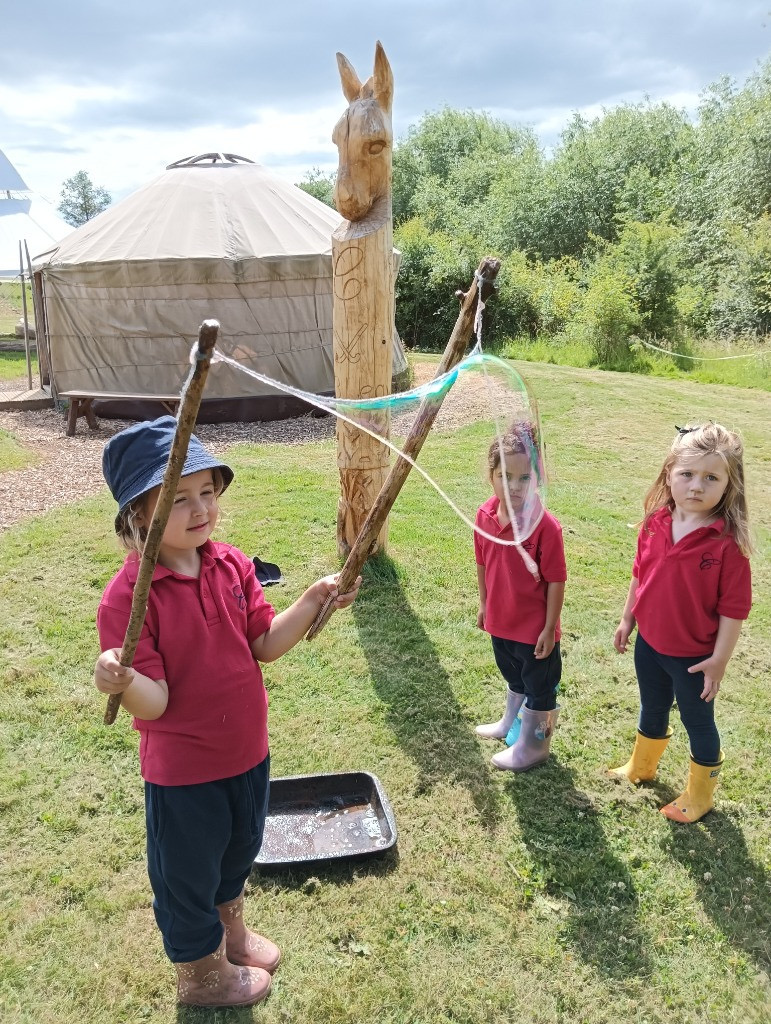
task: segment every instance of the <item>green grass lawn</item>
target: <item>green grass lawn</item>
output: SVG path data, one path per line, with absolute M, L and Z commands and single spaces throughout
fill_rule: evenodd
M 14 329 L 23 311 L 23 302 L 20 281 L 0 281 L 0 338 L 6 335 L 13 336 Z M 26 287 L 28 316 L 31 322 L 34 322 L 34 311 L 31 288 L 27 283 Z
M 518 364 L 538 396 L 554 474 L 549 503 L 564 526 L 569 575 L 564 615 L 562 713 L 548 765 L 521 776 L 495 772 L 488 760 L 498 745 L 476 741 L 473 726 L 498 716 L 505 693 L 486 636 L 476 629 L 476 579 L 470 532 L 414 473 L 390 516 L 390 557 L 367 568 L 365 586 L 353 610 L 337 614 L 314 642 L 301 644 L 265 672 L 270 697 L 273 775 L 368 769 L 379 776 L 394 807 L 399 831 L 398 852 L 355 864 L 255 875 L 247 894 L 247 917 L 286 951 L 269 1001 L 255 1011 L 188 1011 L 175 1006 L 173 976 L 154 924 L 144 860 L 143 800 L 134 733 L 123 711 L 113 728 L 102 725 L 103 701 L 89 679 L 97 650 L 94 617 L 101 591 L 121 562 L 110 532 L 114 506 L 105 494 L 16 527 L 0 537 L 0 757 L 2 860 L 0 871 L 0 1000 L 4 1024 L 89 1024 L 253 1021 L 331 1024 L 581 1024 L 760 1024 L 769 1020 L 771 781 L 768 753 L 769 607 L 769 465 L 767 395 L 759 391 L 536 364 Z M 711 416 L 744 431 L 749 497 L 761 553 L 753 560 L 756 600 L 718 700 L 718 719 L 726 756 L 716 811 L 691 827 L 668 822 L 657 809 L 679 792 L 686 775 L 687 744 L 679 719 L 656 784 L 635 789 L 607 779 L 603 769 L 626 758 L 635 732 L 637 701 L 632 659 L 614 654 L 611 640 L 625 597 L 643 492 L 654 478 L 677 422 Z M 219 536 L 281 565 L 287 581 L 267 594 L 283 608 L 317 577 L 334 569 L 337 480 L 334 446 L 327 442 L 295 446 L 240 446 L 229 453 L 237 478 L 223 499 L 226 516 Z M 459 488 L 472 485 L 488 435 L 478 426 L 432 439 L 434 460 L 457 459 Z
M 0 382 L 15 379 L 24 378 L 27 374 L 26 357 L 24 352 L 10 351 L 0 351 Z M 36 355 L 31 356 L 31 364 L 33 379 L 33 383 L 38 374 L 38 364 Z
M 648 347 L 640 340 L 632 342 L 632 365 L 624 368 L 638 373 L 681 380 L 762 389 L 771 392 L 771 352 L 765 337 L 758 340 L 736 341 L 720 346 L 717 342 L 704 339 L 693 341 L 682 349 L 684 355 L 668 355 Z M 588 343 L 562 338 L 540 338 L 535 340 L 525 336 L 508 340 L 500 346 L 500 355 L 511 359 L 553 363 L 578 367 L 591 367 L 594 359 L 592 347 Z
M 0 427 L 0 474 L 9 470 L 20 469 L 36 463 L 38 459 L 34 452 L 18 443 L 12 434 Z

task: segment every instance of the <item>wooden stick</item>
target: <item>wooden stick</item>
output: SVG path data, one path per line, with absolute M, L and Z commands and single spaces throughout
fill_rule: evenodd
M 177 423 L 167 466 L 143 550 L 137 580 L 134 588 L 130 617 L 120 655 L 120 664 L 126 667 L 131 666 L 146 615 L 148 597 L 160 547 L 186 458 L 190 439 L 198 413 L 213 351 L 218 337 L 219 323 L 215 320 L 205 320 L 200 327 L 195 361 L 182 388 Z M 121 693 L 109 695 L 103 722 L 108 725 L 114 723 L 121 701 Z
M 352 547 L 339 576 L 338 591 L 341 595 L 350 591 L 369 554 L 370 550 L 410 471 L 411 464 L 399 456 L 387 477 Z M 462 298 L 461 310 L 435 376 L 439 377 L 450 370 L 462 360 L 469 340 L 472 335 L 480 280 L 482 301 L 489 296 L 500 268 L 500 260 L 487 257 L 481 263 L 467 293 L 459 293 Z M 443 396 L 431 401 L 423 399 L 402 451 L 414 460 L 419 453 L 441 406 Z M 319 633 L 334 610 L 331 596 L 325 602 L 306 635 L 306 639 L 310 640 Z

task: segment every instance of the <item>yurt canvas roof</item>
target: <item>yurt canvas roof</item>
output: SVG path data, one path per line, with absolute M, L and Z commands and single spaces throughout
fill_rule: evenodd
M 298 258 L 314 258 L 331 251 L 331 235 L 342 219 L 337 212 L 295 186 L 254 163 L 214 162 L 169 167 L 166 172 L 79 228 L 47 260 L 49 267 L 130 261 L 154 263 L 167 260 L 209 259 L 238 261 L 253 258 L 294 261 Z
M 19 243 L 26 242 L 31 258 L 49 249 L 73 230 L 57 215 L 51 203 L 32 192 L 5 154 L 0 150 L 0 278 L 14 278 L 20 274 Z M 22 255 L 24 259 L 26 273 L 26 255 L 22 245 Z
M 333 391 L 331 235 L 342 219 L 338 213 L 297 187 L 253 163 L 225 154 L 209 154 L 171 165 L 163 174 L 75 231 L 38 265 L 43 275 L 52 370 L 57 389 L 150 394 L 177 393 L 186 372 L 191 347 L 203 320 L 214 318 L 221 323 L 219 349 L 252 369 L 314 392 Z M 208 376 L 205 398 L 238 398 L 276 393 L 227 365 L 214 363 Z M 395 348 L 394 372 L 405 366 L 399 344 Z

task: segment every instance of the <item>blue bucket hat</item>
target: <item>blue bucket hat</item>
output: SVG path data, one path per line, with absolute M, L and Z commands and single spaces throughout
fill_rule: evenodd
M 105 445 L 102 460 L 103 474 L 121 512 L 135 499 L 162 483 L 171 450 L 177 422 L 173 416 L 167 415 L 154 420 L 139 422 L 113 436 Z M 209 453 L 195 435 L 191 435 L 186 458 L 181 476 L 186 476 L 207 469 L 220 469 L 224 482 L 223 491 L 228 487 L 234 476 L 232 469 Z

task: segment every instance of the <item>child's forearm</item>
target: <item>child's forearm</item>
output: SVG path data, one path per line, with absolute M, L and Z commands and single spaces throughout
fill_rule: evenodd
M 125 710 L 135 717 L 149 721 L 157 719 L 165 712 L 168 702 L 168 686 L 164 679 L 156 680 L 130 668 L 131 681 L 127 687 L 121 691 L 121 703 Z M 95 672 L 95 681 L 99 689 L 103 689 L 100 685 Z
M 712 658 L 724 667 L 727 665 L 733 653 L 741 631 L 743 620 L 729 618 L 720 615 L 718 631 Z
M 480 604 L 483 608 L 486 604 L 487 592 L 485 578 L 485 566 L 477 564 L 477 576 Z
M 626 600 L 621 619 L 632 627 L 634 627 L 636 621 L 633 614 L 633 609 L 636 599 L 637 590 L 639 585 L 639 580 L 633 576 L 631 580 Z
M 262 662 L 271 662 L 279 658 L 297 644 L 307 632 L 329 597 L 332 601 L 332 609 L 336 610 L 348 607 L 356 599 L 362 580 L 359 575 L 350 590 L 344 594 L 340 594 L 338 588 L 338 575 L 324 577 L 315 583 L 290 607 L 274 617 L 268 629 L 251 643 L 250 648 L 255 659 Z
M 701 699 L 710 702 L 717 697 L 725 671 L 738 639 L 741 630 L 742 620 L 732 619 L 721 615 L 713 653 L 706 658 L 688 668 L 690 674 L 702 672 L 704 679 L 704 685 L 701 695 Z
M 632 576 L 625 604 L 619 624 L 615 631 L 613 641 L 615 649 L 622 654 L 626 652 L 630 637 L 636 625 L 636 621 L 633 614 L 639 582 L 636 577 Z
M 135 672 L 131 685 L 123 692 L 121 702 L 123 707 L 136 718 L 150 721 L 161 717 L 165 711 L 168 703 L 168 687 L 165 680 L 156 680 Z
M 557 624 L 564 602 L 565 586 L 565 582 L 549 582 L 547 585 L 546 618 L 544 630 L 552 632 L 556 629 Z
M 312 586 L 288 608 L 274 617 L 268 630 L 250 644 L 253 655 L 258 661 L 267 663 L 274 661 L 286 653 L 302 639 L 314 621 L 324 602 L 316 594 Z

